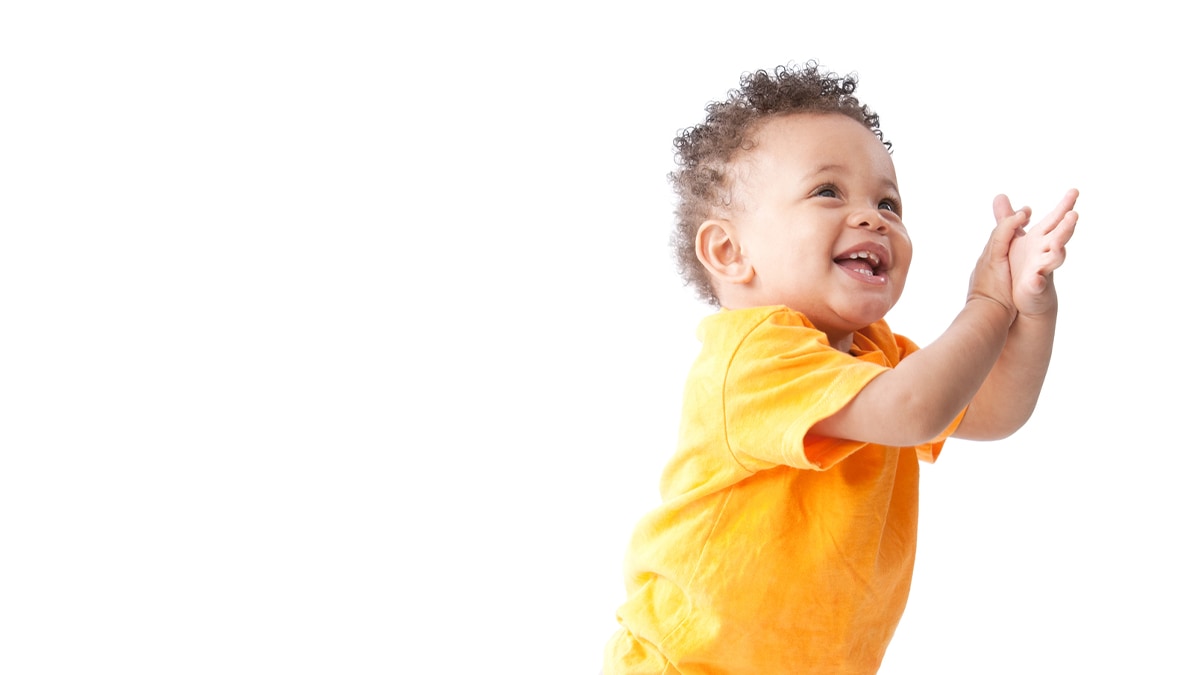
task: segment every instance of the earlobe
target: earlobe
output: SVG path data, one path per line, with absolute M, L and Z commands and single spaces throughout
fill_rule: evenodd
M 716 281 L 731 284 L 747 284 L 754 278 L 754 271 L 739 242 L 736 230 L 730 221 L 722 219 L 710 219 L 701 224 L 697 232 L 695 245 L 697 257 Z

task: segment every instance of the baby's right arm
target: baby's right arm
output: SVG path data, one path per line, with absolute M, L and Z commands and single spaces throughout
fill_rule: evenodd
M 997 224 L 973 272 L 966 304 L 954 321 L 938 339 L 906 358 L 893 369 L 881 374 L 864 387 L 855 398 L 838 412 L 813 426 L 812 432 L 823 436 L 905 447 L 926 443 L 941 434 L 971 401 L 997 362 L 1018 312 L 1013 299 L 1009 252 L 1014 236 L 1030 221 L 1030 210 L 1025 208 L 997 219 Z

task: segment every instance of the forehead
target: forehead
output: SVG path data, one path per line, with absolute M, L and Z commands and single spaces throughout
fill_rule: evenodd
M 875 134 L 859 122 L 845 115 L 834 113 L 802 113 L 769 118 L 760 124 L 750 137 L 751 145 L 745 156 L 750 168 L 769 168 L 774 171 L 790 169 L 814 172 L 827 167 L 862 173 L 871 173 L 895 183 L 895 169 L 887 149 Z

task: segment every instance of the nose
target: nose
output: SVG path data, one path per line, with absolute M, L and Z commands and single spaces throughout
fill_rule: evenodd
M 849 217 L 848 222 L 850 227 L 859 227 L 868 229 L 883 234 L 887 232 L 889 228 L 885 218 L 875 209 L 862 209 L 852 212 Z

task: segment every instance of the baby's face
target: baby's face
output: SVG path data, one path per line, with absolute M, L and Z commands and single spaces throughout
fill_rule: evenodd
M 784 305 L 803 313 L 837 345 L 854 332 L 882 318 L 900 298 L 912 256 L 911 242 L 901 218 L 901 203 L 894 166 L 884 144 L 861 123 L 840 114 L 799 114 L 767 120 L 754 136 L 755 147 L 741 159 L 734 195 L 734 209 L 731 219 L 737 231 L 743 251 L 755 273 L 746 290 L 753 305 Z

